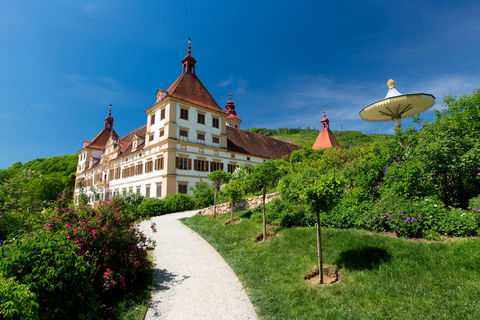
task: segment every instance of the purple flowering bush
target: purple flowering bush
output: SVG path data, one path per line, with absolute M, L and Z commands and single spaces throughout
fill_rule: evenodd
M 393 197 L 390 195 L 376 201 L 371 211 L 363 218 L 364 228 L 375 231 L 393 231 L 400 236 L 408 236 L 417 237 L 421 236 L 422 231 L 424 227 L 424 222 L 425 218 L 423 214 L 412 209 L 413 207 L 411 201 L 400 198 Z
M 400 236 L 421 237 L 427 231 L 434 231 L 440 234 L 455 236 L 472 236 L 477 234 L 478 224 L 474 216 L 467 211 L 461 209 L 451 208 L 446 208 L 440 199 L 433 197 L 428 197 L 412 199 L 412 200 L 396 197 L 389 194 L 376 201 L 371 210 L 363 219 L 362 227 L 375 231 L 393 231 Z

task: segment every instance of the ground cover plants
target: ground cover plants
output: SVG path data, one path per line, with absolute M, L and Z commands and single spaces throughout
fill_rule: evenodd
M 261 227 L 261 217 L 245 210 L 235 214 L 242 219 L 240 223 L 224 226 L 223 222 L 231 218 L 229 214 L 220 215 L 217 220 L 206 216 L 196 216 L 182 221 L 197 232 L 213 246 L 229 264 L 240 279 L 260 317 L 267 319 L 477 319 L 480 315 L 480 303 L 477 298 L 480 285 L 480 239 L 464 239 L 448 242 L 416 242 L 357 229 L 340 229 L 324 228 L 322 233 L 324 246 L 323 255 L 325 263 L 338 265 L 340 281 L 334 285 L 319 287 L 304 280 L 304 276 L 310 272 L 317 262 L 317 252 L 314 227 L 283 228 L 277 231 L 277 235 L 265 242 L 255 242 L 254 239 Z

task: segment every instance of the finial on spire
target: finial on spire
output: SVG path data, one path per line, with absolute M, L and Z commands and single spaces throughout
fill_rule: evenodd
M 188 41 L 188 48 L 187 52 L 190 56 L 191 52 L 191 40 L 189 36 Z
M 109 116 L 111 116 L 112 103 L 111 105 L 110 103 L 109 108 Z
M 231 93 L 231 90 L 229 90 L 229 101 L 231 101 L 231 95 L 232 97 Z
M 326 109 L 324 105 L 323 108 L 323 114 L 325 118 L 326 116 L 325 109 Z
M 395 81 L 393 79 L 389 79 L 387 83 L 387 86 L 391 89 L 395 87 Z

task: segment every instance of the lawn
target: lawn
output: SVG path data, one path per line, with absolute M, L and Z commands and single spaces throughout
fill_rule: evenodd
M 243 218 L 240 223 L 224 226 L 229 214 L 223 215 L 215 220 L 206 216 L 195 216 L 182 222 L 197 232 L 216 248 L 238 276 L 256 309 L 259 317 L 268 319 L 480 319 L 480 239 L 463 239 L 445 243 L 427 242 L 416 242 L 391 237 L 381 234 L 371 234 L 362 230 L 322 229 L 324 263 L 339 265 L 340 282 L 330 286 L 319 287 L 306 282 L 302 278 L 316 265 L 316 241 L 314 228 L 303 228 L 281 229 L 275 237 L 263 243 L 256 243 L 252 240 L 261 232 L 260 218 L 253 216 L 249 217 L 248 210 L 236 213 Z

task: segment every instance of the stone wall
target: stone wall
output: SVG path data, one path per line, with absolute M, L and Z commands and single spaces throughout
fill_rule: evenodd
M 247 209 L 254 209 L 262 204 L 262 196 L 252 197 L 253 198 L 242 199 L 235 202 L 235 211 Z M 227 213 L 231 212 L 231 202 L 226 202 L 228 203 L 223 203 L 218 205 L 216 210 L 218 215 L 219 214 Z M 203 215 L 213 215 L 213 206 L 199 210 L 198 214 Z M 265 201 L 267 203 L 271 201 L 271 200 L 280 196 L 278 192 L 274 193 L 268 194 L 267 193 Z

